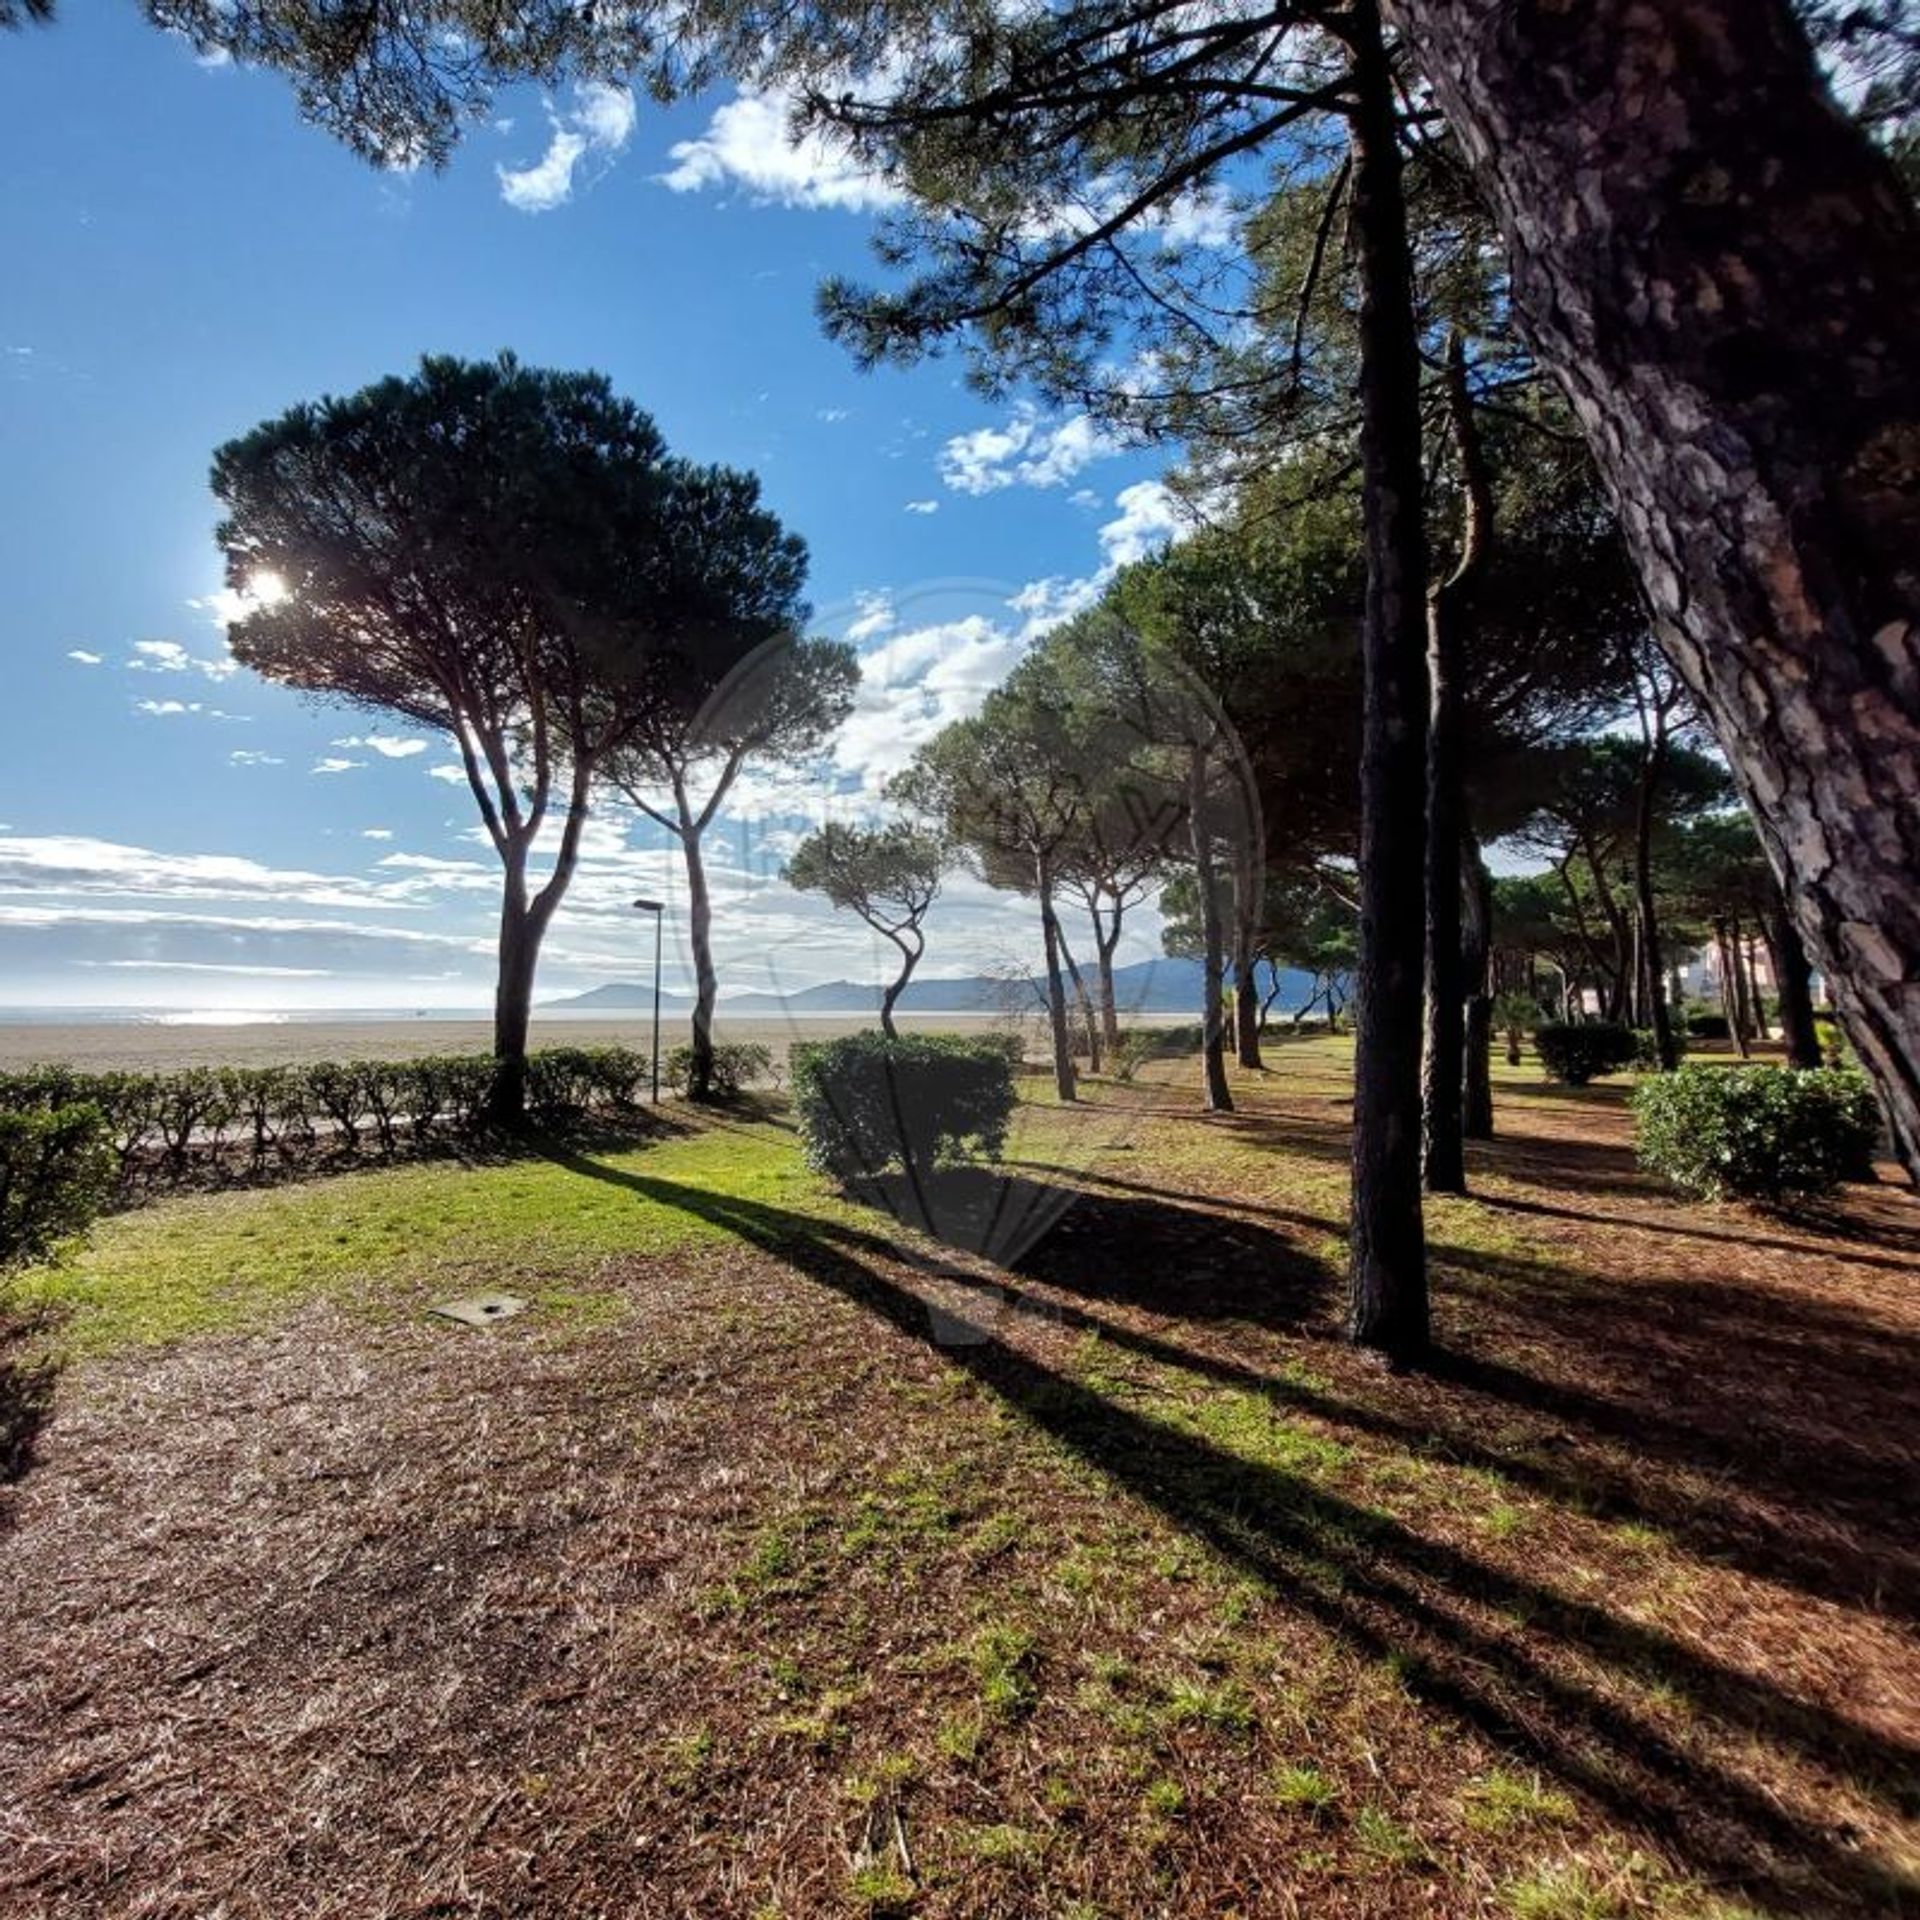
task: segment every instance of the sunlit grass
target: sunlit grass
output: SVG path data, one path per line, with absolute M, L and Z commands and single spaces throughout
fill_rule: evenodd
M 611 1258 L 656 1255 L 727 1238 L 726 1229 L 696 1213 L 593 1174 L 589 1166 L 771 1207 L 828 1213 L 844 1210 L 800 1161 L 789 1133 L 769 1123 L 705 1128 L 651 1143 L 470 1166 L 436 1162 L 322 1179 L 295 1186 L 170 1199 L 98 1222 L 86 1247 L 64 1265 L 23 1274 L 9 1289 L 14 1303 L 58 1312 L 51 1343 L 67 1358 L 257 1326 L 304 1300 L 324 1296 L 376 1314 L 414 1303 L 422 1292 L 507 1288 L 551 1307 L 580 1308 L 598 1264 Z

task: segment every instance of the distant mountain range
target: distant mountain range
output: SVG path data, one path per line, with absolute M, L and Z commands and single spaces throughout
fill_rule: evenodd
M 991 1015 L 1011 1010 L 1038 1010 L 1030 988 L 980 975 L 913 980 L 899 1005 L 902 1012 L 927 1015 L 958 1014 Z M 1133 963 L 1115 970 L 1116 997 L 1123 1020 L 1131 1013 L 1182 1013 L 1196 1010 L 1201 992 L 1202 969 L 1196 960 L 1157 959 Z M 877 1010 L 881 989 L 874 985 L 840 979 L 785 994 L 754 992 L 721 996 L 720 1015 L 857 1014 Z M 610 983 L 572 997 L 545 1003 L 547 1007 L 574 1011 L 649 1012 L 653 1003 L 651 983 Z M 1276 1008 L 1289 1011 L 1305 996 L 1306 975 L 1287 973 Z M 664 994 L 661 1001 L 663 1015 L 681 1016 L 690 1011 L 691 1002 L 682 995 Z

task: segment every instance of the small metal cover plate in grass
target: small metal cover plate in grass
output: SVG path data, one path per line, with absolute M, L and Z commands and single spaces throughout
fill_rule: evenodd
M 523 1312 L 528 1303 L 523 1298 L 503 1293 L 489 1293 L 439 1304 L 429 1309 L 430 1315 L 451 1320 L 470 1327 L 485 1328 Z

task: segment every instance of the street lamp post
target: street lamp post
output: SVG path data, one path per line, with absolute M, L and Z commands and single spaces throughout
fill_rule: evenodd
M 652 1079 L 652 1103 L 657 1109 L 660 1089 L 660 1031 L 662 932 L 664 917 L 664 902 L 642 898 L 632 902 L 634 909 L 651 914 L 655 922 L 651 1063 Z

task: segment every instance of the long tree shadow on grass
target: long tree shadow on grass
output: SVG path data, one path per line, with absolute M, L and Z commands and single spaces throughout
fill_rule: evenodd
M 1774 1914 L 1800 1916 L 1906 1912 L 1913 1893 L 1892 1871 L 1709 1757 L 1708 1735 L 1739 1750 L 1755 1738 L 1816 1769 L 1844 1767 L 1859 1789 L 1904 1812 L 1913 1810 L 1920 1752 L 1843 1716 L 1807 1703 L 1641 1623 L 1519 1577 L 1329 1492 L 1305 1475 L 1233 1455 L 1171 1420 L 1144 1412 L 1062 1374 L 993 1329 L 1002 1291 L 983 1284 L 978 1319 L 961 1333 L 894 1272 L 899 1252 L 879 1236 L 809 1216 L 564 1155 L 570 1169 L 721 1227 L 944 1354 L 1066 1449 L 1257 1579 L 1277 1597 L 1372 1657 L 1393 1657 L 1415 1695 L 1583 1793 L 1619 1827 L 1659 1842 L 1692 1872 L 1722 1887 L 1739 1886 Z M 1630 1702 L 1651 1683 L 1687 1700 L 1685 1745 Z
M 1194 1341 L 1146 1343 L 1153 1358 L 1202 1368 L 1332 1422 L 1433 1451 L 1603 1518 L 1652 1525 L 1713 1559 L 1837 1602 L 1920 1621 L 1920 1431 L 1910 1385 L 1920 1367 L 1920 1341 L 1811 1295 L 1790 1296 L 1694 1274 L 1644 1274 L 1625 1286 L 1549 1260 L 1498 1255 L 1439 1243 L 1434 1258 L 1439 1318 L 1454 1344 L 1440 1355 L 1413 1420 L 1393 1408 L 1317 1392 L 1249 1365 L 1245 1345 L 1222 1357 Z M 1120 1175 L 1024 1163 L 1092 1186 L 1056 1232 L 1016 1263 L 1019 1272 L 1089 1302 L 1286 1332 L 1332 1321 L 1335 1289 L 1324 1268 L 1266 1222 L 1318 1236 L 1343 1230 L 1335 1218 L 1259 1202 L 1177 1204 Z M 1119 1320 L 1087 1317 L 1084 1328 L 1128 1346 L 1137 1336 Z M 1530 1417 L 1518 1443 L 1488 1444 L 1510 1409 Z M 1514 1363 L 1524 1352 L 1540 1356 L 1537 1371 Z M 1406 1399 L 1383 1382 L 1382 1400 Z
M 1440 1355 L 1435 1372 L 1488 1408 L 1504 1404 L 1540 1422 L 1533 1458 L 1557 1452 L 1579 1459 L 1604 1500 L 1683 1537 L 1705 1554 L 1850 1605 L 1920 1621 L 1920 1434 L 1911 1385 L 1920 1369 L 1920 1340 L 1830 1302 L 1685 1272 L 1645 1274 L 1624 1286 L 1556 1262 L 1449 1247 L 1436 1256 L 1438 1296 L 1472 1301 L 1476 1309 L 1473 1342 Z

